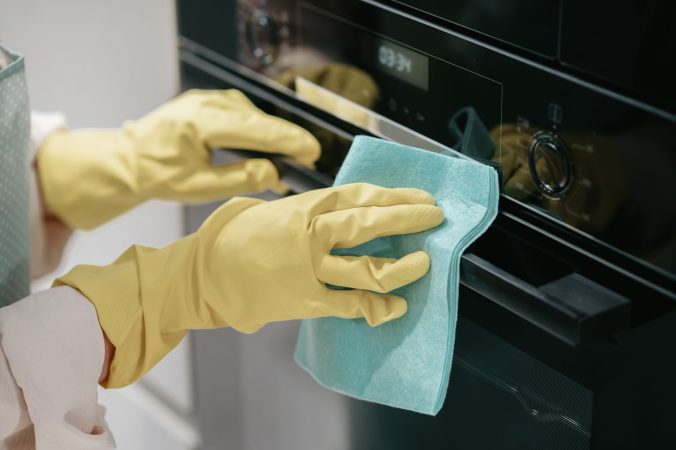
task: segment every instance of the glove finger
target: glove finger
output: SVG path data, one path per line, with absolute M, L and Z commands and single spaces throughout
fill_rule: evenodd
M 275 184 L 268 187 L 268 189 L 275 193 L 279 195 L 285 195 L 289 193 L 290 189 L 286 184 L 280 181 Z
M 341 248 L 349 248 L 382 236 L 416 233 L 430 229 L 440 224 L 444 219 L 443 211 L 436 206 L 414 204 L 416 205 L 397 205 L 382 207 L 373 206 L 348 209 L 330 212 L 315 217 L 310 225 L 310 230 L 332 247 Z
M 529 166 L 527 165 L 521 165 L 513 173 L 511 177 L 505 184 L 505 190 L 519 200 L 523 200 L 535 193 L 536 194 L 539 192 L 532 177 Z M 543 174 L 547 172 L 546 162 L 542 159 L 536 162 L 538 173 Z
M 338 290 L 326 288 L 322 295 L 321 302 L 315 303 L 311 317 L 320 317 L 365 318 L 370 326 L 377 326 L 402 316 L 407 312 L 407 301 L 402 297 L 390 294 L 378 294 L 365 290 Z
M 380 258 L 368 256 L 342 256 L 326 255 L 322 260 L 317 272 L 317 278 L 325 283 L 349 288 L 370 290 L 381 293 L 386 293 L 412 282 L 422 277 L 428 272 L 430 265 L 430 258 L 423 250 L 406 255 L 400 259 L 388 258 Z
M 275 81 L 291 89 L 295 89 L 295 81 L 299 76 L 316 84 L 320 75 L 325 69 L 321 66 L 313 66 L 311 67 L 294 67 L 281 73 L 275 77 Z
M 334 63 L 327 66 L 325 71 L 318 84 L 332 91 L 337 93 L 342 97 L 357 103 L 357 104 L 368 107 L 372 106 L 373 101 L 378 92 L 378 89 L 371 76 L 357 68 L 346 65 Z
M 207 167 L 197 171 L 176 186 L 178 198 L 172 198 L 176 200 L 204 202 L 214 200 L 228 196 L 261 192 L 267 189 L 281 189 L 278 173 L 274 165 L 268 159 L 248 159 L 231 164 Z
M 203 118 L 198 125 L 203 133 L 205 144 L 212 149 L 220 147 L 259 151 L 287 155 L 305 166 L 312 167 L 320 155 L 320 144 L 313 135 L 301 127 L 278 117 L 269 115 L 250 105 L 239 105 L 234 108 L 230 105 L 222 107 L 212 104 L 203 110 Z
M 432 195 L 423 190 L 412 188 L 388 188 L 366 183 L 352 183 L 303 193 L 303 201 L 313 216 L 338 210 L 370 206 L 389 206 L 401 204 L 422 204 L 433 205 L 435 201 Z M 290 201 L 298 201 L 291 197 Z
M 516 155 L 512 151 L 503 150 L 499 155 L 498 161 L 501 165 L 502 170 L 503 180 L 508 180 L 518 168 Z

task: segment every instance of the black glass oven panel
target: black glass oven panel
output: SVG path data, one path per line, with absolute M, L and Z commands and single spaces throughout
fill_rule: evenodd
M 443 408 L 437 416 L 431 417 L 363 402 L 350 402 L 351 434 L 351 449 L 379 448 L 401 449 L 422 448 L 431 450 L 452 448 L 561 449 L 587 449 L 591 447 L 593 403 L 593 392 L 520 350 L 467 318 L 460 317 L 458 321 L 456 345 L 448 392 Z
M 676 16 L 676 3 L 662 0 L 603 0 L 590 2 L 578 0 L 562 0 L 561 59 L 563 63 L 610 81 L 664 104 L 672 110 L 676 109 L 676 34 L 673 28 L 673 21 Z
M 676 361 L 665 356 L 675 344 L 676 313 L 666 315 L 648 325 L 621 334 L 614 339 L 594 341 L 575 349 L 563 348 L 504 310 L 486 309 L 483 300 L 462 289 L 454 358 L 447 396 L 439 415 L 432 417 L 364 402 L 350 401 L 351 432 L 351 449 L 385 448 L 399 449 L 494 448 L 522 449 L 577 448 L 612 449 L 663 448 L 676 437 L 672 424 L 676 414 L 673 407 L 676 395 L 672 380 L 676 370 Z
M 310 48 L 319 51 L 332 62 L 347 64 L 367 73 L 374 81 L 377 91 L 374 101 L 363 105 L 404 125 L 430 136 L 443 136 L 442 141 L 449 145 L 456 144 L 449 132 L 449 117 L 468 107 L 472 107 L 486 123 L 493 126 L 500 123 L 501 117 L 502 86 L 497 82 L 393 40 L 385 38 L 349 22 L 342 21 L 311 8 L 302 8 L 300 13 L 303 26 L 300 30 L 297 49 L 302 52 Z M 425 72 L 415 81 L 393 75 L 402 59 L 415 60 L 415 62 L 411 62 L 411 71 L 415 72 L 421 65 Z M 393 60 L 394 70 L 388 69 L 391 51 Z M 416 56 L 404 56 L 401 52 L 407 52 Z M 338 89 L 337 94 L 344 94 Z
M 289 50 L 321 55 L 325 60 L 350 64 L 371 76 L 378 90 L 378 100 L 371 108 L 460 151 L 502 164 L 505 193 L 539 211 L 667 271 L 676 272 L 676 202 L 663 202 L 663 196 L 676 193 L 676 118 L 633 106 L 612 96 L 558 76 L 543 69 L 476 45 L 456 36 L 439 32 L 412 21 L 364 5 L 343 3 L 332 8 L 304 4 L 295 12 L 302 25 L 297 31 L 297 44 Z M 383 38 L 429 58 L 429 87 L 426 91 L 380 70 L 373 54 Z M 299 66 L 303 58 L 296 55 L 292 60 Z M 425 120 L 415 120 L 419 113 Z M 497 110 L 499 94 L 501 110 Z
M 527 206 L 668 272 L 676 273 L 676 202 L 667 201 L 676 190 L 676 117 L 670 113 L 630 103 L 607 91 L 594 89 L 529 62 L 491 50 L 463 38 L 360 2 L 304 2 L 298 6 L 294 0 L 257 1 L 240 0 L 237 12 L 238 32 L 236 49 L 221 53 L 275 81 L 292 71 L 338 63 L 351 65 L 371 79 L 377 93 L 371 108 L 440 142 L 480 159 L 492 159 L 503 167 L 503 192 Z M 378 47 L 388 42 L 427 58 L 428 80 L 426 89 L 377 66 Z M 217 50 L 220 42 L 201 41 L 203 45 Z M 414 67 L 421 60 L 409 57 Z
M 453 2 L 394 0 L 429 14 L 503 41 L 510 45 L 530 50 L 553 58 L 557 67 L 578 69 L 598 79 L 612 82 L 626 91 L 672 110 L 676 107 L 676 87 L 672 81 L 676 76 L 676 36 L 671 26 L 671 20 L 676 13 L 676 4 L 660 0 L 639 1 L 635 0 L 584 2 L 577 0 L 564 0 L 491 2 L 487 0 L 468 0 Z M 235 58 L 237 45 L 246 47 L 250 53 L 257 53 L 256 57 L 246 54 L 239 55 L 248 66 L 261 65 L 273 58 L 285 42 L 292 41 L 295 25 L 292 13 L 296 0 L 254 0 L 224 1 L 219 0 L 177 0 L 180 34 L 223 54 Z M 271 17 L 271 21 L 252 11 L 262 11 Z M 238 27 L 243 40 L 236 37 Z
M 539 53 L 554 58 L 557 52 L 557 45 L 559 21 L 559 0 L 513 0 L 496 2 L 491 0 L 474 0 L 452 1 L 424 0 L 397 0 L 398 2 L 445 20 L 468 28 L 501 40 L 509 44 Z
M 234 56 L 237 48 L 237 29 L 236 2 L 219 0 L 177 0 L 176 4 L 179 34 L 205 46 L 223 55 Z
M 534 448 L 587 448 L 591 442 L 591 448 L 664 448 L 664 443 L 675 441 L 676 392 L 673 381 L 676 376 L 676 359 L 670 357 L 676 344 L 676 311 L 639 323 L 611 338 L 594 340 L 577 347 L 571 347 L 495 303 L 461 286 L 455 351 L 456 359 L 444 408 L 436 418 L 350 399 L 352 449 L 384 448 Z M 552 242 L 536 249 L 528 233 L 518 233 L 518 238 L 493 225 L 468 251 L 489 260 L 530 283 L 539 285 L 577 269 L 579 259 L 552 252 Z M 243 78 L 214 75 L 203 66 L 183 62 L 180 69 L 183 88 L 241 88 L 257 105 L 268 113 L 281 115 L 297 123 L 303 123 L 328 144 L 337 161 L 350 144 L 349 135 L 358 130 L 340 126 L 342 137 L 315 121 L 306 121 L 282 102 L 264 96 Z M 208 214 L 209 209 L 201 208 L 201 215 L 191 215 L 194 229 Z M 648 300 L 645 295 L 634 295 L 634 313 Z M 308 107 L 307 111 L 321 119 L 327 116 Z M 590 420 L 589 402 L 593 403 Z M 591 437 L 587 432 L 591 420 Z

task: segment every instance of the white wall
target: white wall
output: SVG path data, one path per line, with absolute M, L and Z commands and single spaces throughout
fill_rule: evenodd
M 178 87 L 174 12 L 172 0 L 74 0 L 60 1 L 38 0 L 0 0 L 0 37 L 7 45 L 25 54 L 27 62 L 27 73 L 33 107 L 42 110 L 59 110 L 67 112 L 72 127 L 117 126 L 125 120 L 140 116 L 174 94 Z
M 0 0 L 0 40 L 9 47 L 25 55 L 32 108 L 36 110 L 65 112 L 70 127 L 117 127 L 125 120 L 139 117 L 177 93 L 178 81 L 174 2 L 170 0 L 77 0 L 61 1 L 39 0 Z M 68 244 L 63 260 L 56 273 L 62 273 L 79 263 L 99 264 L 109 262 L 133 243 L 162 247 L 183 234 L 182 212 L 179 205 L 153 201 L 92 232 L 77 233 Z M 173 448 L 182 449 L 192 447 L 190 429 L 179 425 L 180 415 L 175 418 L 170 410 L 165 410 L 139 386 L 127 390 L 102 392 L 102 401 L 109 407 L 108 419 L 121 449 Z M 192 407 L 188 341 L 149 376 L 145 383 L 161 394 L 171 395 L 179 412 L 188 413 Z M 54 274 L 34 283 L 34 290 L 47 287 L 53 278 Z

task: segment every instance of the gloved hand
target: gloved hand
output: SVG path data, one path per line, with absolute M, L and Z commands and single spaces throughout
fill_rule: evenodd
M 152 367 L 181 340 L 187 330 L 228 326 L 244 332 L 253 332 L 269 322 L 330 316 L 349 318 L 363 317 L 374 326 L 401 316 L 406 312 L 406 301 L 388 292 L 422 277 L 429 269 L 429 257 L 422 250 L 397 259 L 330 255 L 330 249 L 352 247 L 380 236 L 420 232 L 436 226 L 443 221 L 443 213 L 428 193 L 415 189 L 389 189 L 367 184 L 350 184 L 310 192 L 269 202 L 250 198 L 235 198 L 224 204 L 211 215 L 196 232 L 162 249 L 133 246 L 109 266 L 78 266 L 55 282 L 77 288 L 95 304 L 102 328 L 116 349 L 106 386 L 119 387 L 132 383 Z M 326 283 L 355 289 L 337 290 L 326 287 Z
M 39 177 L 46 207 L 72 228 L 91 229 L 152 198 L 190 202 L 204 202 L 233 195 L 270 189 L 285 191 L 274 165 L 266 159 L 251 159 L 228 165 L 214 166 L 210 163 L 210 149 L 222 147 L 285 154 L 310 167 L 320 155 L 319 144 L 311 134 L 301 128 L 282 119 L 268 115 L 257 108 L 239 91 L 202 91 L 192 90 L 181 95 L 139 120 L 127 123 L 121 130 L 89 130 L 55 132 L 46 139 L 37 156 Z

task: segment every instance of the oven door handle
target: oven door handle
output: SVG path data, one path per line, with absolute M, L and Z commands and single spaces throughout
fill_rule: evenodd
M 593 339 L 606 339 L 615 334 L 630 327 L 630 301 L 614 292 L 577 273 L 571 273 L 540 286 L 535 286 L 515 276 L 474 254 L 470 253 L 462 256 L 460 268 L 460 284 L 514 314 L 522 318 L 558 339 L 572 346 L 576 346 Z

